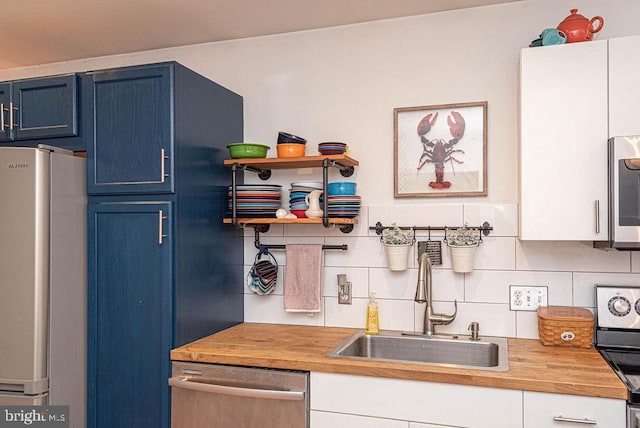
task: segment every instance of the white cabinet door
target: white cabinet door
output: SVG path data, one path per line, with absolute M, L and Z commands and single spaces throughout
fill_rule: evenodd
M 310 383 L 311 412 L 330 412 L 416 422 L 419 423 L 459 427 L 488 428 L 522 428 L 522 391 L 461 385 L 406 380 L 312 372 Z
M 625 400 L 577 396 L 558 394 L 524 391 L 524 428 L 542 428 L 581 427 L 626 428 L 626 404 Z
M 310 424 L 310 428 L 337 428 L 341 427 L 358 428 L 409 428 L 409 422 L 405 421 L 393 420 L 387 419 L 345 414 L 315 411 L 311 411 Z M 437 428 L 447 428 L 441 426 Z M 423 428 L 427 426 L 419 426 Z
M 617 136 L 640 135 L 640 36 L 610 39 L 609 40 L 609 136 Z
M 520 240 L 607 240 L 607 150 L 608 127 L 607 112 L 607 40 L 524 49 L 521 54 L 520 89 Z M 599 219 L 596 213 L 596 201 L 599 201 Z

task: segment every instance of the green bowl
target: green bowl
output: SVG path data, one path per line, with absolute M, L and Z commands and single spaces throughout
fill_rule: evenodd
M 236 144 L 231 144 L 227 146 L 229 150 L 231 158 L 237 159 L 246 158 L 265 158 L 268 150 L 271 148 L 265 145 L 249 143 L 238 143 Z

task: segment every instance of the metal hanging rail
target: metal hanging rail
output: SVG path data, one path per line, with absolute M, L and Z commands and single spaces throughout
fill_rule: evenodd
M 463 228 L 463 226 L 452 227 L 448 226 L 395 226 L 400 229 L 407 230 L 414 230 L 414 235 L 416 230 L 434 231 L 438 231 L 455 230 Z M 493 229 L 488 222 L 484 222 L 482 226 L 467 226 L 468 229 L 477 229 L 480 234 L 480 240 L 482 240 L 482 236 L 488 236 Z M 380 235 L 382 240 L 383 229 L 391 228 L 394 226 L 384 226 L 379 222 L 374 226 L 369 227 L 369 230 L 375 230 L 377 235 Z
M 259 226 L 254 226 L 254 244 L 257 249 L 265 248 L 270 249 L 279 249 L 283 250 L 286 249 L 286 245 L 270 245 L 260 243 L 259 235 L 260 231 L 265 232 L 268 228 L 260 227 L 263 226 L 269 226 L 267 225 L 261 225 Z M 322 248 L 324 250 L 341 250 L 345 251 L 349 249 L 347 244 L 343 244 L 341 245 L 323 245 Z

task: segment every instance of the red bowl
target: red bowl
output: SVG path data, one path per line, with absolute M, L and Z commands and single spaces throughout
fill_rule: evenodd
M 291 213 L 295 215 L 299 218 L 305 218 L 307 217 L 305 211 L 307 210 L 291 210 Z
M 345 151 L 343 148 L 342 150 L 338 149 L 319 149 L 319 152 L 324 155 L 336 155 L 345 153 Z

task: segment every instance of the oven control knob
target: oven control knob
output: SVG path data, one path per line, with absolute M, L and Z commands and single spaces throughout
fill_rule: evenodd
M 610 299 L 608 303 L 608 307 L 610 311 L 613 315 L 621 317 L 626 315 L 630 312 L 631 308 L 631 304 L 627 298 L 621 296 L 617 296 Z

